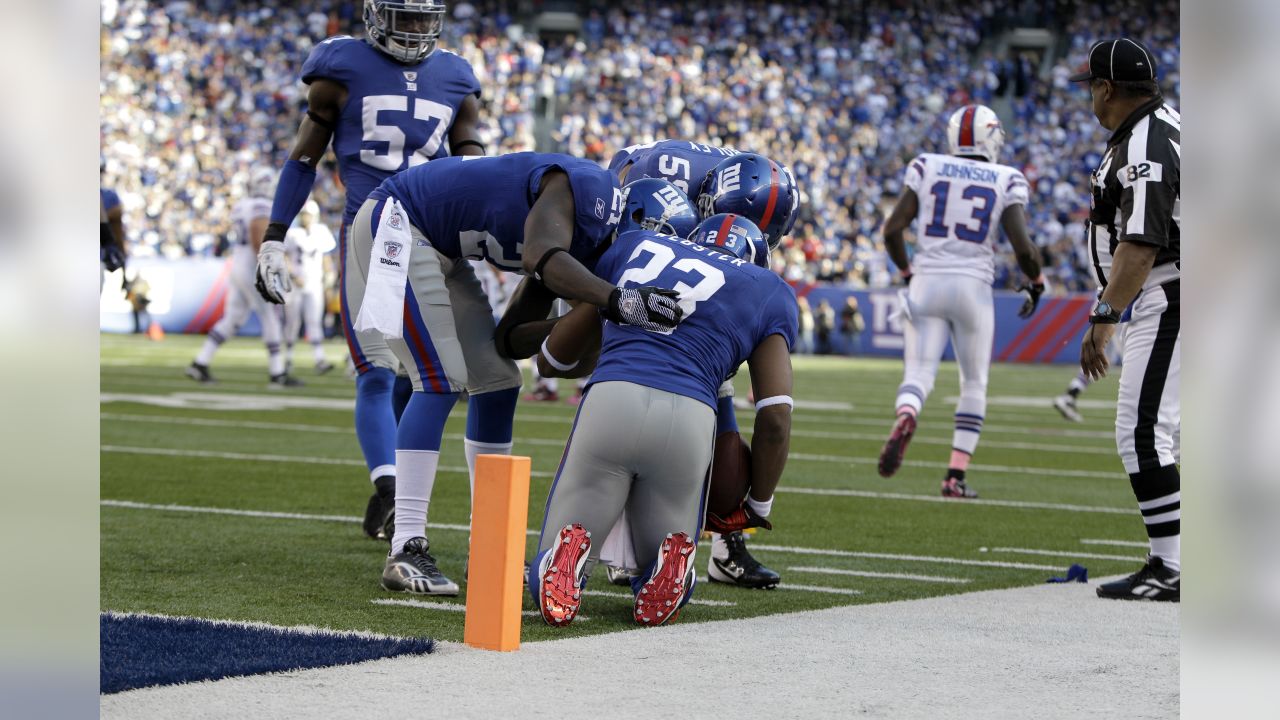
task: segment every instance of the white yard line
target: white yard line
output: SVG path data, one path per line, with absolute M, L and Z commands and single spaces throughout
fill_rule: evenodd
M 902 493 L 890 493 L 869 491 L 794 487 L 780 486 L 775 492 L 814 495 L 899 500 L 920 502 L 941 503 L 957 507 L 979 507 L 988 506 L 1075 512 L 1086 512 L 1110 514 L 1130 515 L 1138 513 L 1136 509 L 1026 501 L 983 499 L 982 498 L 959 501 L 939 495 L 921 495 Z
M 589 596 L 614 598 L 630 600 L 634 600 L 634 594 L 625 592 L 589 590 L 585 593 Z M 689 604 L 716 607 L 736 607 L 737 603 L 729 601 L 711 600 L 694 598 L 689 600 Z
M 198 457 L 239 461 L 260 462 L 272 462 L 366 467 L 366 462 L 351 459 L 265 454 L 237 453 L 218 451 L 195 450 L 164 448 L 152 448 L 132 446 L 102 445 L 100 451 L 105 452 L 182 457 Z M 460 466 L 442 466 L 437 469 L 444 472 L 468 473 L 468 468 Z M 531 471 L 532 477 L 552 477 L 553 473 L 538 471 Z
M 1085 553 L 1073 551 L 1063 551 L 1039 549 L 1000 547 L 980 548 L 979 552 L 1037 555 L 1042 556 L 1070 558 L 1077 558 L 1143 562 L 1145 557 Z
M 257 429 L 281 431 L 324 433 L 354 435 L 353 429 L 349 424 L 343 426 L 270 422 L 120 413 L 100 413 L 100 419 L 105 420 L 211 427 Z M 1074 445 L 1060 445 L 1040 443 L 1024 443 L 993 441 L 983 441 L 983 447 L 1050 452 L 1114 455 L 1114 449 Z M 881 441 L 885 438 L 881 435 L 816 431 L 792 430 L 792 437 L 808 437 L 818 439 Z M 522 438 L 519 442 L 530 445 L 563 447 L 564 439 Z M 951 446 L 951 438 L 916 437 L 917 443 Z M 445 435 L 449 439 L 461 439 L 461 434 Z M 749 438 L 750 432 L 743 435 Z
M 787 567 L 786 571 L 791 572 L 874 578 L 894 579 L 953 584 L 967 584 L 971 582 L 970 578 L 962 578 L 924 575 L 853 570 L 830 568 L 806 567 Z
M 1010 562 L 975 560 L 963 558 L 954 558 L 901 554 L 794 547 L 765 544 L 753 541 L 750 546 L 753 551 L 770 551 L 806 555 L 894 560 L 898 561 L 953 564 L 980 567 L 1057 571 L 1062 569 L 1056 566 Z
M 379 598 L 369 600 L 373 604 L 387 606 L 399 606 L 423 609 L 440 610 L 452 612 L 465 612 L 466 608 L 464 604 L 411 599 Z M 541 617 L 540 612 L 527 610 L 520 613 L 525 617 Z M 591 618 L 581 614 L 575 618 L 574 622 L 589 622 Z
M 1080 542 L 1087 545 L 1104 545 L 1139 548 L 1150 548 L 1150 543 L 1146 541 L 1111 540 L 1105 539 L 1081 539 Z
M 829 587 L 823 586 L 799 585 L 791 583 L 781 583 L 776 586 L 776 590 L 785 591 L 795 591 L 810 592 L 848 596 L 854 596 L 861 595 L 862 591 L 853 589 Z M 701 581 L 706 581 L 705 577 Z
M 1120 472 L 1073 470 L 1049 467 L 1015 466 L 978 464 L 970 464 L 970 469 L 986 472 L 1039 476 L 1049 475 L 1057 477 L 1068 477 L 1114 479 L 1122 476 Z M 793 452 L 788 455 L 788 461 L 803 461 L 829 463 L 845 465 L 878 465 L 878 457 L 857 457 L 821 454 L 797 453 Z M 949 468 L 949 463 L 906 460 L 902 465 L 914 467 L 945 470 Z
M 919 562 L 932 562 L 987 567 L 1040 570 L 1060 570 L 1054 566 L 929 556 L 891 554 L 772 545 L 753 541 L 750 546 L 756 550 L 836 557 L 851 557 Z M 123 500 L 101 499 L 100 506 L 155 511 L 199 513 L 272 519 L 329 521 L 357 523 L 362 519 L 352 516 L 345 516 L 278 512 L 167 504 L 151 504 Z M 430 523 L 427 528 L 450 531 L 469 532 L 469 525 Z M 526 529 L 527 536 L 536 536 L 540 534 L 538 529 Z M 792 586 L 792 589 L 813 589 L 803 586 Z

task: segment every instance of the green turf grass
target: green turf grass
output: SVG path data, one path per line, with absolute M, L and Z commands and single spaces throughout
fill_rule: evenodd
M 387 593 L 377 585 L 387 546 L 362 537 L 357 519 L 371 490 L 351 425 L 352 382 L 338 372 L 312 377 L 308 360 L 296 373 L 309 385 L 292 392 L 267 391 L 264 350 L 254 339 L 235 339 L 223 347 L 212 368 L 220 384 L 202 387 L 181 375 L 203 338 L 171 335 L 161 344 L 126 336 L 102 335 L 102 360 L 101 603 L 103 610 L 138 611 L 462 639 L 462 612 L 381 605 L 372 600 L 415 598 Z M 678 620 L 687 623 L 1041 583 L 1078 560 L 1095 576 L 1132 571 L 1137 561 L 1084 558 L 1085 553 L 1140 558 L 1141 547 L 1082 544 L 1081 539 L 1144 540 L 1142 525 L 1111 440 L 1111 411 L 1085 408 L 1086 423 L 1066 424 L 1048 404 L 1074 372 L 1071 367 L 996 365 L 992 370 L 987 427 L 968 477 L 984 499 L 1122 509 L 1113 513 L 819 494 L 824 491 L 904 494 L 934 499 L 948 458 L 954 395 L 958 387 L 954 364 L 944 364 L 904 468 L 892 480 L 878 477 L 874 462 L 890 424 L 901 363 L 870 359 L 796 358 L 796 399 L 838 404 L 825 409 L 797 408 L 790 460 L 772 517 L 776 530 L 755 535 L 752 544 L 1052 566 L 1060 571 L 756 550 L 757 558 L 784 575 L 784 589 L 755 592 L 701 582 L 694 597 L 733 606 L 690 605 Z M 574 411 L 567 404 L 521 403 L 517 414 L 515 452 L 533 457 L 529 528 L 536 528 Z M 432 524 L 466 525 L 468 488 L 461 444 L 465 406 L 461 403 L 447 427 L 440 472 L 430 507 Z M 631 629 L 629 599 L 588 595 L 581 612 L 591 620 L 555 632 L 536 618 L 525 618 L 525 641 Z M 431 531 L 432 549 L 445 573 L 461 582 L 466 533 L 441 527 Z M 329 516 L 336 519 L 255 517 L 111 505 L 111 501 Z M 968 579 L 966 584 L 802 572 L 788 568 L 822 568 Z M 1114 379 L 1089 389 L 1087 400 L 1114 401 Z M 1002 552 L 998 547 L 1066 551 L 1062 557 Z M 859 596 L 787 588 L 788 585 L 858 590 Z M 999 403 L 1007 397 L 1043 398 L 1034 408 Z M 622 594 L 598 572 L 589 589 Z M 336 363 L 345 349 L 336 342 L 327 349 Z M 753 413 L 742 411 L 738 420 L 748 432 Z M 235 455 L 268 455 L 292 460 L 267 461 Z M 704 571 L 708 546 L 699 548 L 698 568 Z M 746 373 L 740 374 L 737 392 L 746 396 Z M 464 599 L 423 599 L 461 605 Z

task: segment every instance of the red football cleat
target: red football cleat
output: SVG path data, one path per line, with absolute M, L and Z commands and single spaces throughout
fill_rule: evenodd
M 648 626 L 657 626 L 673 620 L 679 613 L 683 602 L 694 584 L 693 562 L 697 544 L 682 532 L 668 535 L 660 548 L 655 568 L 651 577 L 641 588 L 635 599 L 634 616 L 637 623 Z
M 917 427 L 916 417 L 908 413 L 903 413 L 898 416 L 892 431 L 881 452 L 878 465 L 879 474 L 883 477 L 891 477 L 901 466 L 905 453 Z
M 550 559 L 540 578 L 539 604 L 543 620 L 553 627 L 565 627 L 576 617 L 581 601 L 584 568 L 590 551 L 590 533 L 577 523 L 565 526 L 558 534 L 555 547 L 548 554 Z

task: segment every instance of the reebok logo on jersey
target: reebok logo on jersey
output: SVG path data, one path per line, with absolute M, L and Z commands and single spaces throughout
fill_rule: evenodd
M 598 218 L 604 219 L 605 215 L 605 206 L 603 198 L 598 198 L 595 207 L 595 213 Z

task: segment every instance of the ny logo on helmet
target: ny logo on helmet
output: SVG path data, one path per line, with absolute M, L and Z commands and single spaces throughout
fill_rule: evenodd
M 667 185 L 651 195 L 664 207 L 664 214 L 668 217 L 674 214 L 686 212 L 690 210 L 689 205 L 679 191 L 674 185 Z

